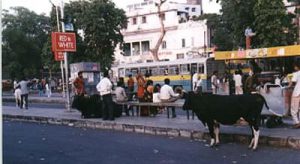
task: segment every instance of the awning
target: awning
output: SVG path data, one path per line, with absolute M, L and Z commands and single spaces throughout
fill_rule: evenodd
M 215 54 L 215 60 L 242 60 L 256 58 L 265 58 L 280 57 L 299 56 L 300 56 L 300 45 L 292 45 L 294 46 L 289 46 L 271 47 L 267 48 L 251 49 L 247 50 L 229 51 L 216 51 Z

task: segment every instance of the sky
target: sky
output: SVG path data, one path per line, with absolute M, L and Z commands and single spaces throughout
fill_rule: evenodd
M 51 7 L 49 0 L 2 0 L 2 8 L 5 9 L 9 9 L 10 7 L 17 6 L 22 6 L 34 11 L 39 14 L 44 13 L 46 13 L 46 15 L 50 15 L 49 14 Z M 220 7 L 219 5 L 209 1 L 210 0 L 203 0 L 203 7 L 207 10 L 203 12 L 210 13 L 219 11 Z M 117 7 L 125 9 L 127 5 L 138 2 L 142 2 L 144 0 L 112 0 L 116 5 Z M 53 0 L 51 1 L 55 4 L 60 4 L 60 0 Z M 185 2 L 185 0 L 172 0 L 170 1 L 177 2 Z M 69 2 L 69 0 L 64 0 L 64 2 Z

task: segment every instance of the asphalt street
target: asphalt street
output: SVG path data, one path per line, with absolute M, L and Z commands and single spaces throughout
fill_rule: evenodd
M 247 145 L 240 145 L 232 143 L 224 143 L 217 148 L 209 148 L 205 141 L 194 141 L 182 138 L 174 138 L 122 132 L 105 130 L 85 129 L 66 126 L 61 126 L 20 122 L 4 121 L 3 132 L 4 138 L 3 143 L 4 147 L 3 151 L 5 164 L 30 164 L 34 163 L 65 164 L 87 164 L 91 163 L 116 164 L 132 164 L 147 163 L 151 164 L 158 163 L 169 163 L 173 164 L 177 163 L 192 164 L 234 164 L 238 163 L 247 164 L 282 164 L 287 163 L 292 164 L 296 164 L 300 163 L 300 158 L 299 151 L 295 150 L 266 147 L 261 147 L 255 152 L 247 149 Z

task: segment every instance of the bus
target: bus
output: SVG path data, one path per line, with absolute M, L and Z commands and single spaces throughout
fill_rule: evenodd
M 123 78 L 125 82 L 128 80 L 128 76 L 131 75 L 134 77 L 140 72 L 148 79 L 153 80 L 154 84 L 164 84 L 164 78 L 170 78 L 172 87 L 177 86 L 183 87 L 182 88 L 187 91 L 192 91 L 192 75 L 197 71 L 202 80 L 202 88 L 203 92 L 211 92 L 211 86 L 210 77 L 216 69 L 221 77 L 225 71 L 225 65 L 224 61 L 215 61 L 214 58 L 209 57 L 209 58 L 180 59 L 173 61 L 166 61 L 143 63 L 125 64 L 121 64 L 114 68 L 111 69 L 115 72 L 113 74 L 119 78 Z

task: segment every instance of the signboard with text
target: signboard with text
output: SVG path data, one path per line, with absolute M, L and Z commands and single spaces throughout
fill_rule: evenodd
M 68 33 L 56 32 L 52 32 L 51 36 L 52 38 L 52 51 L 55 52 L 76 52 L 76 37 L 75 33 Z
M 63 61 L 64 59 L 64 52 L 54 52 L 54 55 L 55 61 Z

